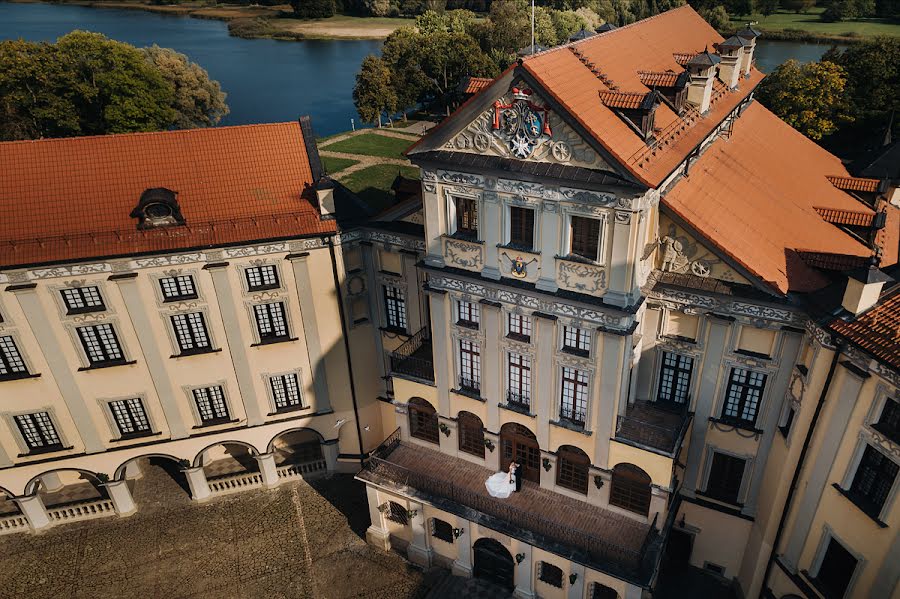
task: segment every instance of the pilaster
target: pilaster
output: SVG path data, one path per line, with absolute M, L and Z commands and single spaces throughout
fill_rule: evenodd
M 485 334 L 485 346 L 483 354 L 482 375 L 483 380 L 482 393 L 487 402 L 486 408 L 487 418 L 485 425 L 489 430 L 496 431 L 499 426 L 499 411 L 498 402 L 503 403 L 505 398 L 502 397 L 504 369 L 501 361 L 503 357 L 499 342 L 501 334 L 501 308 L 493 304 L 481 303 L 482 324 Z
M 332 440 L 323 441 L 322 448 L 323 454 L 326 461 L 327 472 L 332 473 L 335 471 L 338 459 L 339 451 L 339 442 L 337 438 Z
M 275 453 L 266 453 L 254 456 L 259 468 L 265 487 L 271 489 L 277 487 L 280 482 L 276 465 L 275 457 Z
M 427 251 L 425 261 L 429 266 L 445 267 L 442 250 L 441 236 L 444 230 L 441 225 L 442 213 L 445 209 L 445 199 L 437 194 L 437 184 L 432 180 L 428 180 L 429 176 L 434 178 L 434 173 L 422 170 L 423 180 L 422 184 L 423 192 L 423 208 L 425 219 L 425 227 Z
M 585 569 L 584 565 L 573 562 L 570 561 L 570 571 L 569 584 L 567 592 L 567 599 L 582 599 L 584 594 L 584 587 Z M 572 579 L 573 575 L 575 577 L 573 583 Z
M 484 191 L 483 196 L 483 217 L 481 227 L 481 231 L 485 244 L 485 259 L 481 274 L 485 277 L 496 280 L 500 279 L 498 244 L 502 243 L 501 230 L 501 207 L 497 193 L 493 191 Z
M 429 544 L 430 538 L 427 529 L 427 524 L 425 518 L 423 505 L 421 503 L 410 501 L 407 506 L 411 513 L 410 524 L 412 532 L 412 539 L 407 549 L 408 555 L 408 559 L 412 562 L 426 568 L 431 567 L 432 555 L 433 551 Z
M 437 410 L 439 414 L 447 416 L 451 414 L 449 390 L 456 385 L 452 379 L 451 362 L 454 352 L 450 330 L 450 300 L 446 293 L 430 292 L 433 352 L 434 357 L 433 361 L 438 400 Z
M 622 370 L 623 343 L 625 338 L 618 336 L 599 333 L 598 337 L 602 338 L 599 374 L 600 380 L 600 395 L 592 400 L 593 409 L 597 411 L 597 427 L 594 432 L 595 440 L 595 454 L 596 464 L 603 468 L 608 468 L 612 466 L 609 462 L 609 453 L 610 439 L 614 436 L 615 426 L 620 404 L 619 392 L 621 387 L 620 382 L 624 374 Z
M 522 555 L 523 559 L 515 565 L 515 573 L 514 577 L 515 587 L 514 593 L 515 597 L 523 599 L 534 599 L 535 595 L 533 588 L 533 577 L 534 567 L 532 557 L 532 548 L 529 544 L 514 538 L 512 542 L 514 556 Z
M 378 508 L 379 504 L 378 492 L 375 488 L 367 485 L 366 488 L 367 500 L 371 524 L 366 531 L 366 539 L 369 544 L 386 551 L 391 549 L 390 535 L 384 522 L 385 518 Z
M 375 275 L 377 268 L 373 248 L 371 242 L 361 242 L 360 247 L 362 252 L 363 262 L 366 273 L 366 281 L 369 298 L 369 314 L 371 323 L 373 327 L 373 334 L 377 359 L 378 372 L 381 377 L 387 377 L 389 372 L 380 328 L 383 322 L 380 307 L 383 300 L 380 287 Z M 386 390 L 388 383 L 384 383 Z
M 136 513 L 137 509 L 126 480 L 112 481 L 104 485 L 117 513 L 121 517 L 126 517 Z
M 470 577 L 472 574 L 472 556 L 471 535 L 470 526 L 468 521 L 462 521 L 458 523 L 460 534 L 456 539 L 457 551 L 457 559 L 452 563 L 451 570 L 452 574 L 457 576 Z
M 50 527 L 52 523 L 41 498 L 37 495 L 17 497 L 13 499 L 25 517 L 33 531 L 38 532 Z
M 536 429 L 535 433 L 540 447 L 549 448 L 550 427 L 549 421 L 557 418 L 552 411 L 555 404 L 553 389 L 556 368 L 554 354 L 556 344 L 555 319 L 535 316 L 533 322 L 535 329 L 535 341 L 537 345 L 536 362 L 532 365 L 533 383 L 532 412 L 538 415 L 535 423 Z
M 402 263 L 402 272 L 406 287 L 405 291 L 407 320 L 409 328 L 409 332 L 413 334 L 420 330 L 424 325 L 421 307 L 418 276 L 416 267 L 417 259 L 415 252 L 407 251 L 401 251 Z
M 629 255 L 629 250 L 632 246 L 632 229 L 633 215 L 630 211 L 616 210 L 612 228 L 611 251 L 609 266 L 609 286 L 603 300 L 618 306 L 625 306 L 631 303 L 632 285 L 632 278 L 630 274 L 635 257 Z
M 198 502 L 203 502 L 207 500 L 211 497 L 211 492 L 203 468 L 200 466 L 187 468 L 181 471 L 186 475 L 192 499 Z
M 560 226 L 559 203 L 545 199 L 537 216 L 541 222 L 536 228 L 540 235 L 540 262 L 541 266 L 539 279 L 536 283 L 536 288 L 543 291 L 555 292 L 559 289 L 556 280 L 556 255 L 560 253 Z

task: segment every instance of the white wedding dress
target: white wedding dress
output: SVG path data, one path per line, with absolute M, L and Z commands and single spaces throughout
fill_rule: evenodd
M 508 498 L 515 490 L 515 483 L 510 481 L 511 477 L 510 472 L 497 472 L 491 476 L 485 481 L 485 485 L 490 495 L 497 498 Z

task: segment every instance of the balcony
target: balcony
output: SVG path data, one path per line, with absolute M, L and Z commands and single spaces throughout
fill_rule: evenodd
M 656 526 L 622 516 L 588 503 L 544 489 L 526 480 L 522 491 L 502 500 L 490 497 L 483 483 L 493 472 L 477 465 L 418 445 L 410 446 L 400 441 L 398 428 L 372 455 L 357 478 L 399 494 L 419 499 L 440 509 L 525 541 L 545 550 L 624 580 L 640 585 L 649 583 L 658 561 L 661 544 Z
M 423 328 L 390 354 L 390 364 L 391 374 L 434 383 L 433 352 L 428 328 Z
M 692 416 L 687 410 L 687 403 L 682 407 L 671 407 L 657 402 L 638 401 L 628 406 L 625 416 L 618 416 L 615 440 L 669 457 L 675 458 L 679 452 Z

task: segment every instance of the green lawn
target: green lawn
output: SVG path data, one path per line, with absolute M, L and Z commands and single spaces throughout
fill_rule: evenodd
M 346 158 L 331 157 L 327 156 L 322 156 L 321 158 L 325 169 L 328 174 L 333 175 L 345 169 L 358 163 L 358 161 Z
M 900 36 L 900 25 L 877 19 L 868 19 L 827 23 L 820 20 L 819 16 L 825 8 L 817 7 L 811 9 L 806 13 L 797 14 L 792 12 L 780 11 L 767 17 L 757 14 L 750 16 L 732 16 L 731 21 L 733 27 L 740 30 L 748 20 L 759 22 L 755 27 L 762 31 L 780 31 L 788 29 L 797 30 L 828 36 L 864 36 L 887 35 Z
M 399 172 L 406 178 L 419 178 L 419 168 L 408 166 L 399 167 L 394 165 L 376 165 L 352 173 L 346 177 L 339 179 L 341 183 L 355 193 L 365 202 L 380 212 L 393 204 L 394 198 L 390 191 L 391 185 Z
M 382 157 L 403 159 L 402 152 L 412 145 L 412 140 L 401 139 L 370 133 L 365 133 L 334 143 L 323 146 L 321 148 L 329 151 Z

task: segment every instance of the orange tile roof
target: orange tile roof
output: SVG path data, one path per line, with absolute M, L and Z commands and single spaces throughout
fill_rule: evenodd
M 885 227 L 878 231 L 875 238 L 875 244 L 881 251 L 881 257 L 880 266 L 885 267 L 897 264 L 900 259 L 900 208 L 892 205 L 884 198 L 879 198 L 876 204 L 876 210 L 886 212 L 886 218 Z
M 754 69 L 748 78 L 741 78 L 737 90 L 728 90 L 721 84 L 714 90 L 715 100 L 707 114 L 700 118 L 690 111 L 680 117 L 664 104 L 655 111 L 655 126 L 662 131 L 654 145 L 650 146 L 608 107 L 597 101 L 599 92 L 615 89 L 624 92 L 646 93 L 649 89 L 641 80 L 641 71 L 663 72 L 683 70 L 675 55 L 691 48 L 701 49 L 722 41 L 722 37 L 689 6 L 685 5 L 647 19 L 577 42 L 524 58 L 523 65 L 546 91 L 638 180 L 651 187 L 657 187 L 713 129 L 752 92 L 764 76 Z M 603 73 L 605 80 L 599 78 L 592 69 Z
M 834 224 L 856 226 L 868 227 L 872 225 L 873 214 L 866 212 L 862 212 L 854 210 L 842 210 L 815 208 L 822 218 L 828 222 Z
M 838 189 L 850 191 L 873 192 L 878 192 L 880 185 L 880 180 L 876 179 L 838 176 L 828 176 L 827 179 Z
M 474 77 L 469 77 L 463 93 L 468 94 L 474 94 L 489 86 L 494 80 L 490 78 Z
M 803 136 L 755 101 L 748 107 L 737 121 L 730 139 L 716 141 L 693 164 L 688 175 L 676 183 L 663 199 L 664 205 L 690 224 L 725 253 L 780 292 L 815 290 L 827 282 L 822 275 L 809 267 L 797 251 L 868 258 L 872 252 L 861 243 L 823 219 L 817 211 L 822 209 L 859 212 L 872 218 L 873 212 L 851 196 L 835 188 L 826 178 L 825 173 L 847 173 L 840 160 Z
M 605 105 L 612 108 L 629 109 L 640 109 L 648 93 L 623 92 L 609 91 L 599 91 L 600 101 Z
M 844 337 L 877 359 L 888 365 L 896 370 L 900 370 L 900 292 L 895 292 L 873 308 L 851 321 L 837 319 L 828 324 L 829 328 L 837 334 Z
M 0 143 L 0 223 L 0 267 L 224 245 L 336 232 L 334 220 L 321 220 L 311 192 L 312 173 L 299 122 L 161 132 Z M 177 192 L 177 200 L 187 225 L 138 232 L 135 219 L 128 216 L 146 188 L 164 187 Z
M 641 83 L 646 86 L 651 88 L 655 86 L 667 87 L 671 87 L 675 85 L 680 75 L 680 73 L 670 71 L 662 72 L 639 71 L 639 75 Z
M 674 52 L 673 55 L 674 60 L 681 66 L 685 66 L 692 59 L 701 52 Z

